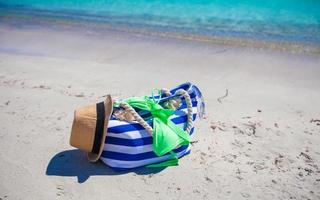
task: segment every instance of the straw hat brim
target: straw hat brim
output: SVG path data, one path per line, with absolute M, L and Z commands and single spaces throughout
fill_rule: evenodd
M 90 152 L 87 153 L 87 157 L 90 162 L 94 162 L 98 161 L 103 151 L 106 137 L 107 135 L 107 129 L 109 120 L 113 110 L 113 103 L 112 99 L 110 95 L 107 95 L 106 99 L 104 100 L 105 112 L 105 119 L 104 123 L 103 134 L 101 138 L 101 143 L 100 147 L 99 152 L 98 154 Z

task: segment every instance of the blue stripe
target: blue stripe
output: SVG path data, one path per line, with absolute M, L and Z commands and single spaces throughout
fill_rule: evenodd
M 153 143 L 152 141 L 152 137 L 147 137 L 135 139 L 130 139 L 120 138 L 112 137 L 108 136 L 110 137 L 106 137 L 105 143 L 107 144 L 111 144 L 125 146 L 138 146 L 149 145 Z
M 141 130 L 145 129 L 140 124 L 136 123 L 132 123 L 130 124 L 120 125 L 108 128 L 107 132 L 118 133 L 124 133 L 126 131 L 132 131 Z
M 131 123 L 133 124 L 128 124 L 116 126 L 108 128 L 107 132 L 117 133 L 121 133 L 129 131 L 143 130 L 144 129 L 140 124 L 136 123 Z M 187 121 L 187 116 L 185 115 L 183 116 L 177 117 L 172 119 L 172 121 L 176 124 L 178 124 L 183 123 Z M 197 119 L 196 118 L 196 114 L 193 114 L 193 120 Z M 150 122 L 149 124 L 151 125 Z
M 124 161 L 138 161 L 159 157 L 152 151 L 143 153 L 135 154 L 129 154 L 116 152 L 108 151 L 103 151 L 101 156 L 104 158 L 119 160 Z M 188 145 L 184 145 L 174 150 L 175 154 L 176 153 L 180 152 L 188 148 Z M 164 155 L 162 156 L 169 155 L 169 153 Z
M 194 131 L 194 127 L 192 127 L 189 134 L 191 136 L 192 135 Z

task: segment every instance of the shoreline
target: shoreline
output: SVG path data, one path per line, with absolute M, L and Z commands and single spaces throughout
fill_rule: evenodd
M 96 22 L 81 20 L 69 19 L 65 19 L 57 17 L 35 16 L 37 17 L 22 14 L 18 15 L 9 15 L 0 16 L 1 22 L 10 26 L 16 26 L 20 27 L 27 26 L 44 28 L 43 27 L 58 29 L 85 31 L 90 31 L 100 33 L 116 32 L 120 33 L 162 38 L 195 42 L 217 45 L 225 45 L 229 46 L 262 49 L 267 49 L 295 53 L 315 54 L 320 55 L 320 45 L 314 44 L 308 44 L 300 42 L 279 41 L 273 40 L 266 40 L 252 39 L 241 37 L 226 37 L 210 35 L 212 36 L 198 34 L 166 31 L 158 31 L 154 29 L 146 28 L 128 27 L 128 25 L 115 25 L 102 22 Z

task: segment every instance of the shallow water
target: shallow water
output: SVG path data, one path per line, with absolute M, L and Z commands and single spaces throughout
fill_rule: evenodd
M 66 0 L 62 1 L 58 0 L 0 0 L 0 18 L 9 15 L 28 15 L 34 17 L 39 17 L 43 16 L 69 20 L 67 19 L 86 21 L 97 23 L 103 23 L 118 27 L 141 29 L 149 31 L 167 32 L 176 34 L 183 33 L 192 34 L 202 36 L 211 36 L 253 39 L 270 41 L 281 41 L 316 45 L 320 45 L 320 0 L 271 0 L 267 1 L 255 0 L 162 0 L 155 1 L 147 0 Z

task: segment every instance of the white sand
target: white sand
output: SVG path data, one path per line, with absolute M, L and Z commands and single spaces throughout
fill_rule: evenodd
M 320 199 L 320 122 L 309 122 L 313 119 L 320 119 L 320 56 L 296 54 L 266 50 L 209 45 L 205 44 L 128 35 L 112 32 L 100 33 L 32 28 L 16 28 L 0 25 L 0 147 L 0 199 L 178 199 Z M 91 164 L 87 162 L 84 154 L 68 145 L 74 108 L 98 100 L 104 95 L 109 93 L 118 97 L 124 97 L 149 93 L 153 87 L 171 87 L 189 80 L 199 86 L 205 97 L 207 108 L 207 118 L 197 122 L 192 153 L 180 160 L 180 166 L 155 171 L 140 169 L 122 173 L 115 172 L 101 163 Z M 218 103 L 217 99 L 225 94 L 227 88 L 229 94 Z

